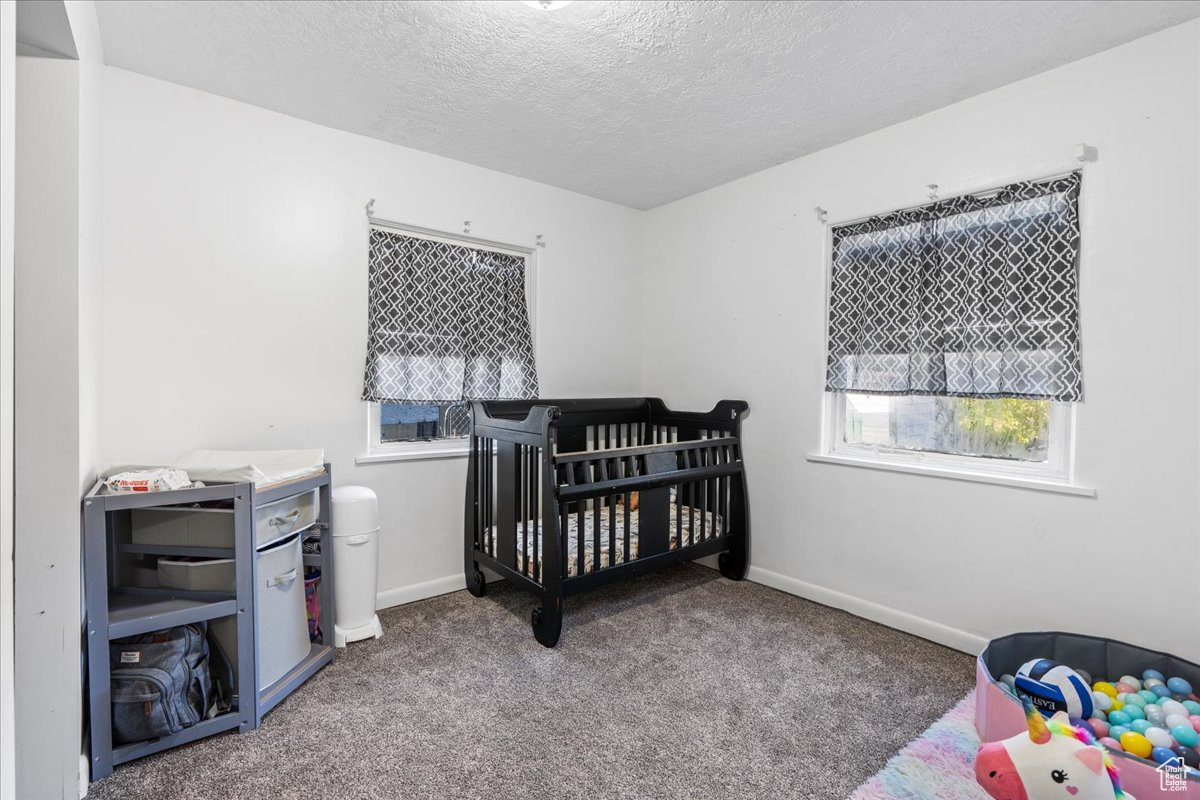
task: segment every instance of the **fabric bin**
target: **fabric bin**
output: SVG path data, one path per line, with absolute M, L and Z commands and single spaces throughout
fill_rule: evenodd
M 151 509 L 136 509 L 131 512 L 131 539 L 134 544 L 222 548 L 234 548 L 234 515 L 230 509 L 155 508 Z M 254 527 L 255 547 L 260 548 L 270 545 L 316 523 L 319 515 L 319 491 L 314 489 L 257 507 L 255 511 Z
M 1129 674 L 1140 677 L 1145 669 L 1153 668 L 1167 675 L 1185 678 L 1195 687 L 1200 686 L 1200 666 L 1171 655 L 1104 638 L 1060 632 L 1028 632 L 1009 635 L 989 642 L 977 659 L 976 726 L 982 742 L 998 741 L 1027 730 L 1024 711 L 1020 701 L 1008 692 L 998 680 L 1002 674 L 1015 674 L 1021 665 L 1033 659 L 1046 658 L 1073 668 L 1086 670 L 1097 681 Z M 1124 787 L 1140 800 L 1161 796 L 1160 775 L 1154 763 L 1123 752 L 1111 752 Z M 1188 773 L 1187 790 L 1170 794 L 1180 800 L 1200 800 L 1200 774 L 1193 770 Z
M 131 530 L 131 539 L 134 544 L 221 548 L 233 548 L 234 519 L 231 511 L 215 509 L 189 509 L 149 508 L 132 510 L 130 514 Z
M 256 510 L 255 525 L 255 535 L 256 547 L 263 547 L 311 526 L 316 523 L 319 511 L 319 491 L 314 489 L 261 506 Z
M 310 649 L 300 536 L 295 536 L 283 542 L 257 553 L 257 607 L 256 622 L 259 642 L 258 653 L 259 662 L 258 669 L 260 690 L 272 685 L 308 656 Z
M 206 559 L 191 557 L 160 557 L 158 561 L 158 583 L 161 588 L 215 592 L 236 592 L 235 559 Z

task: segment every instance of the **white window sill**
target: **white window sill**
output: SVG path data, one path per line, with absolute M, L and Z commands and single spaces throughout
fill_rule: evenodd
M 465 458 L 470 454 L 468 442 L 454 443 L 439 441 L 414 443 L 398 447 L 393 450 L 380 451 L 357 456 L 354 463 L 361 465 L 379 463 L 432 460 L 451 458 Z
M 980 472 L 923 464 L 897 462 L 855 455 L 810 453 L 806 457 L 809 462 L 831 464 L 896 472 L 1012 487 L 1040 491 L 1086 497 L 1095 497 L 1096 493 L 1094 489 L 1072 483 L 1006 474 Z

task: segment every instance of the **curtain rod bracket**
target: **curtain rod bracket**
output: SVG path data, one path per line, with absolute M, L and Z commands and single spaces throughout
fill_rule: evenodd
M 466 234 L 470 234 L 471 232 L 470 225 L 471 227 L 471 220 L 464 220 L 464 224 L 463 233 Z
M 373 210 L 375 203 L 375 198 L 370 198 L 368 202 L 365 206 L 366 215 L 369 218 L 373 216 Z
M 1093 146 L 1083 143 L 1079 143 L 1075 149 L 1075 159 L 1080 162 L 1085 163 L 1094 163 L 1098 161 L 1099 156 L 1097 148 Z
M 546 243 L 543 239 L 543 234 L 537 234 L 535 238 L 535 243 L 537 247 L 542 248 L 546 248 Z
M 926 185 L 929 190 L 928 198 L 932 201 L 938 201 L 940 198 L 938 192 L 938 184 L 934 183 Z
M 819 222 L 823 224 L 828 224 L 828 214 L 827 210 L 819 206 L 813 208 Z

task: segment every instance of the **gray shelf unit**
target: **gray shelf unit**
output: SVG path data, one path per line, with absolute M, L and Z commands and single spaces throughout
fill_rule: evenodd
M 92 781 L 111 775 L 115 765 L 235 728 L 243 732 L 257 728 L 263 716 L 320 669 L 333 660 L 334 603 L 330 465 L 325 464 L 325 473 L 258 492 L 251 483 L 211 484 L 205 487 L 158 493 L 100 494 L 98 483 L 83 500 L 83 523 L 91 765 Z M 160 739 L 112 746 L 109 652 L 110 640 L 223 617 L 237 618 L 236 708 Z M 303 554 L 303 565 L 321 568 L 320 601 L 321 636 L 312 643 L 307 656 L 274 683 L 258 691 L 259 638 L 256 624 L 257 561 L 254 523 L 257 507 L 316 489 L 319 493 L 318 522 L 300 534 L 305 539 L 320 538 L 320 554 Z M 216 500 L 232 501 L 234 548 L 193 547 L 129 542 L 130 510 L 174 506 L 181 507 Z M 235 558 L 235 592 L 229 593 L 150 588 L 122 584 L 122 558 L 159 555 Z

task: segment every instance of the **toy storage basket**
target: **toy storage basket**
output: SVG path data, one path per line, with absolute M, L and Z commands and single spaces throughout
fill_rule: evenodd
M 1200 666 L 1171 655 L 1108 639 L 1061 632 L 1029 632 L 1014 634 L 990 641 L 977 660 L 976 726 L 983 743 L 1007 738 L 1027 729 L 1023 708 L 1018 700 L 1006 691 L 998 677 L 1005 674 L 1015 674 L 1020 666 L 1031 659 L 1044 658 L 1087 671 L 1097 679 L 1128 674 L 1139 675 L 1148 668 L 1187 679 L 1194 686 L 1200 686 Z M 1167 796 L 1160 788 L 1160 774 L 1153 763 L 1122 752 L 1111 752 L 1124 786 L 1139 799 Z M 1183 800 L 1200 800 L 1200 774 L 1193 770 L 1189 772 L 1186 792 L 1171 792 L 1169 796 Z

